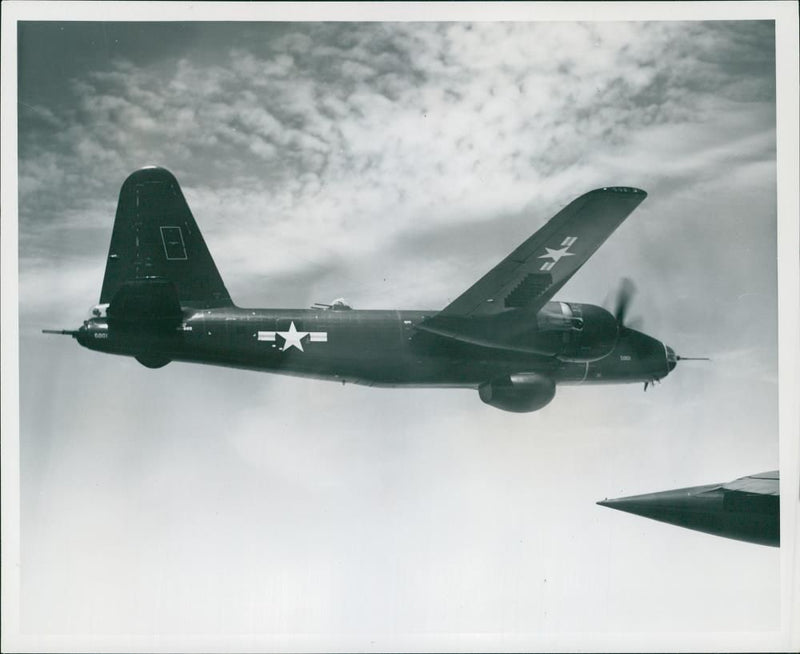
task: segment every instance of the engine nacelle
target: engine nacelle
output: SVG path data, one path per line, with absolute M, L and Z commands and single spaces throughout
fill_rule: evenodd
M 549 344 L 558 358 L 564 361 L 577 362 L 590 362 L 604 358 L 614 349 L 618 336 L 618 326 L 616 318 L 608 311 L 599 306 L 578 303 L 550 302 L 537 316 L 539 332 L 538 340 Z
M 547 405 L 553 398 L 555 394 L 555 384 L 552 379 L 538 373 L 516 373 L 487 382 L 479 387 L 479 396 L 484 403 L 503 410 L 518 413 L 535 411 Z

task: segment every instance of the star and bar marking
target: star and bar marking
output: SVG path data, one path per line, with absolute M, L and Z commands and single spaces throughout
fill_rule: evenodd
M 569 248 L 577 241 L 577 237 L 571 236 L 567 236 L 561 243 L 561 249 L 553 249 L 545 246 L 546 253 L 537 257 L 543 259 L 550 259 L 550 261 L 544 262 L 540 268 L 540 271 L 549 271 L 564 257 L 576 255 L 572 252 L 569 252 Z
M 294 321 L 292 321 L 288 331 L 257 331 L 257 341 L 276 342 L 276 335 L 281 337 L 284 341 L 281 351 L 286 351 L 291 348 L 294 347 L 303 352 L 302 340 L 307 336 L 309 337 L 309 342 L 327 342 L 327 332 L 301 331 L 297 331 Z

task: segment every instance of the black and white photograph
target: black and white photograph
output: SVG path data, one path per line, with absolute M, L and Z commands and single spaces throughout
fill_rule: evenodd
M 3 298 L 3 651 L 795 651 L 800 647 L 798 533 L 798 11 L 795 3 L 113 3 L 7 3 L 3 12 L 2 294 Z

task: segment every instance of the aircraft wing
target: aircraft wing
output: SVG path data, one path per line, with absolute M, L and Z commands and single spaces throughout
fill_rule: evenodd
M 597 503 L 603 506 L 683 527 L 738 540 L 776 547 L 780 545 L 780 503 L 778 470 L 743 477 L 727 483 L 698 486 L 604 500 Z
M 526 308 L 537 311 L 544 306 L 625 219 L 646 197 L 646 192 L 632 187 L 607 187 L 591 191 L 574 200 L 483 277 L 441 311 L 437 316 L 488 316 L 513 308 Z

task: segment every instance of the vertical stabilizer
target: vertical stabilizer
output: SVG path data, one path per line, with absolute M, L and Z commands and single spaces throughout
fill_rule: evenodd
M 232 302 L 175 177 L 167 170 L 157 167 L 145 167 L 131 174 L 122 185 L 113 229 L 100 300 L 101 304 L 110 303 L 120 288 L 138 280 L 163 279 L 174 284 L 180 305 L 196 308 L 231 306 Z

